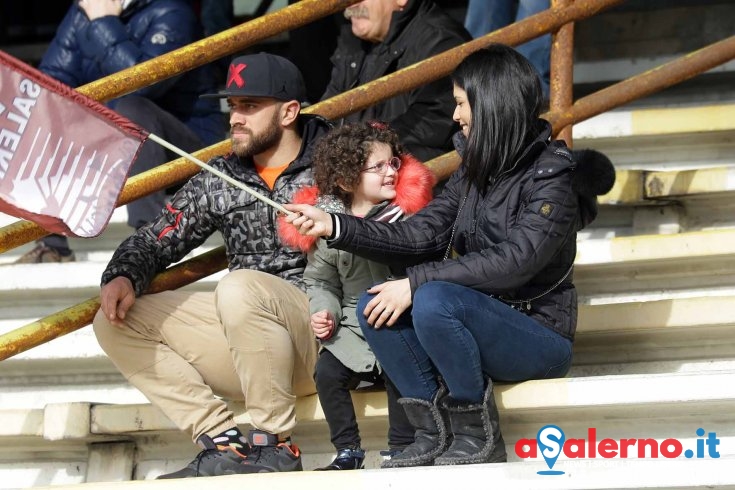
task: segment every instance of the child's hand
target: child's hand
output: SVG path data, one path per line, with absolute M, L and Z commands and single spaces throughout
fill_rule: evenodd
M 336 326 L 332 313 L 327 310 L 323 310 L 315 313 L 311 316 L 311 326 L 314 333 L 317 338 L 322 341 L 327 340 L 332 336 Z

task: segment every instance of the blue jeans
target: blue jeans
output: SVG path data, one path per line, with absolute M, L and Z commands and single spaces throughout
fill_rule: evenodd
M 377 330 L 368 324 L 364 315 L 358 315 L 363 332 L 377 358 L 403 397 L 431 400 L 438 389 L 437 375 L 441 375 L 453 398 L 472 403 L 482 402 L 486 376 L 496 381 L 515 381 L 560 377 L 568 372 L 572 358 L 572 342 L 498 300 L 471 288 L 441 281 L 433 281 L 420 286 L 414 294 L 412 310 L 404 313 L 393 327 L 383 327 Z M 364 294 L 358 302 L 357 311 L 362 312 L 372 295 Z
M 535 14 L 546 9 L 550 8 L 550 0 L 469 0 L 465 21 L 465 27 L 473 38 L 477 38 Z M 540 76 L 543 92 L 547 97 L 549 92 L 551 35 L 547 34 L 516 47 L 516 49 L 528 59 L 536 69 Z

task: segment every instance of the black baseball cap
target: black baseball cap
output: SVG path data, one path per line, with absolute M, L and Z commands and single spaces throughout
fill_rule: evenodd
M 305 86 L 301 72 L 292 62 L 285 58 L 268 53 L 262 53 L 241 56 L 234 58 L 229 67 L 226 83 L 226 88 L 218 93 L 204 94 L 199 97 L 205 98 L 246 97 L 264 97 L 273 98 L 285 101 L 291 100 L 304 101 L 306 97 Z

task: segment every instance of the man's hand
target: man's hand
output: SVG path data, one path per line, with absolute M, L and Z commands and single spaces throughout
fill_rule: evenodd
M 377 295 L 369 301 L 363 313 L 367 318 L 367 322 L 376 329 L 380 328 L 384 325 L 389 327 L 393 326 L 402 313 L 406 311 L 412 303 L 410 284 L 408 277 L 400 280 L 388 281 L 372 287 L 366 292 Z
M 122 276 L 118 276 L 103 286 L 100 293 L 101 305 L 101 309 L 109 321 L 113 324 L 119 326 L 124 326 L 124 320 L 128 311 L 135 301 L 135 292 L 131 281 L 126 277 Z
M 332 218 L 329 214 L 313 206 L 302 204 L 285 204 L 284 207 L 294 213 L 285 217 L 286 222 L 293 224 L 302 235 L 321 237 L 329 237 L 332 233 Z
M 78 5 L 85 13 L 90 20 L 94 20 L 101 17 L 108 16 L 114 16 L 119 17 L 122 11 L 122 0 L 79 0 Z
M 311 317 L 311 327 L 316 337 L 320 340 L 327 340 L 332 336 L 336 326 L 332 313 L 327 310 L 323 310 L 313 314 Z

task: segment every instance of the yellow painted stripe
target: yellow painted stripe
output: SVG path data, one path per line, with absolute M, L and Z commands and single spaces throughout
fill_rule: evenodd
M 666 198 L 727 192 L 735 190 L 735 168 L 719 167 L 721 168 L 709 168 L 675 172 L 671 171 L 661 171 L 648 173 L 645 178 L 646 198 L 657 198 L 662 197 Z
M 598 201 L 601 204 L 615 205 L 616 204 L 640 204 L 643 200 L 643 188 L 644 172 L 640 170 L 617 170 L 615 182 L 613 188 L 605 195 L 599 196 Z
M 735 313 L 732 307 L 735 296 L 720 296 L 667 299 L 652 301 L 590 305 L 579 305 L 578 333 L 607 332 L 627 332 L 636 331 L 645 332 L 650 340 L 654 331 L 658 330 L 664 335 L 663 330 L 675 328 L 684 328 L 693 329 L 697 327 L 710 326 L 735 325 Z
M 735 129 L 735 104 L 731 105 L 718 105 L 682 108 L 647 109 L 632 111 L 632 135 L 651 135 L 692 132 L 715 131 Z
M 713 256 L 735 254 L 735 230 L 712 230 L 697 232 L 690 232 L 673 235 L 645 235 L 629 237 L 618 237 L 605 241 L 595 240 L 579 242 L 575 264 L 579 266 L 599 264 L 610 264 L 624 262 L 630 262 Z

